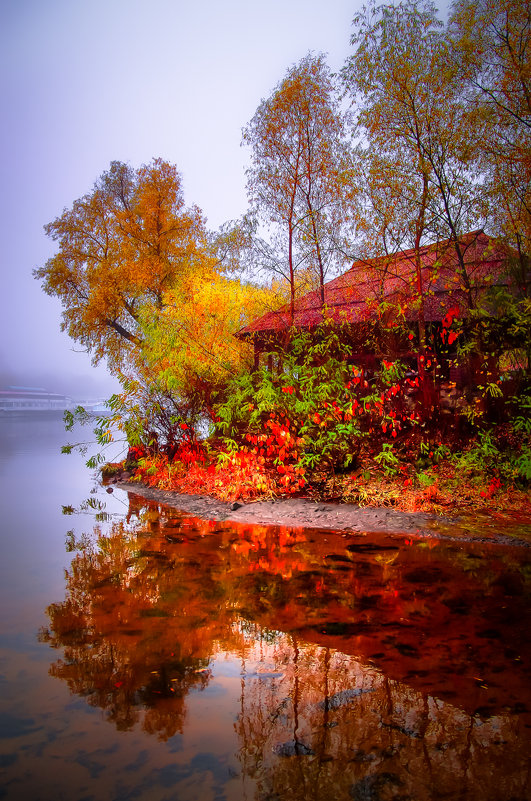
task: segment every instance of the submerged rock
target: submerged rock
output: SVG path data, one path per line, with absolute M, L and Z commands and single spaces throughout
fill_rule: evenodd
M 398 798 L 396 791 L 403 784 L 395 773 L 383 772 L 378 774 L 366 776 L 351 787 L 350 794 L 354 801 L 382 801 L 384 799 Z M 404 796 L 399 797 L 404 799 Z
M 284 673 L 277 671 L 254 671 L 246 674 L 246 678 L 255 678 L 263 680 L 271 679 L 284 678 Z
M 382 726 L 393 730 L 412 738 L 422 738 L 422 733 L 416 729 L 406 726 L 401 725 L 396 723 L 388 722 L 382 722 Z
M 314 752 L 311 747 L 300 741 L 296 740 L 292 740 L 275 745 L 272 750 L 276 755 L 284 757 L 314 755 Z
M 327 697 L 316 706 L 321 709 L 337 709 L 346 705 L 363 694 L 375 691 L 371 688 L 353 688 L 340 691 L 332 695 Z
M 400 551 L 399 547 L 389 544 L 384 545 L 368 542 L 356 542 L 347 546 L 346 550 L 351 553 L 370 553 L 368 554 L 390 551 Z

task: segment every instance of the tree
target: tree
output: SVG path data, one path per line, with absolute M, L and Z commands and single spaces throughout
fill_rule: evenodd
M 158 158 L 136 170 L 116 160 L 95 183 L 92 192 L 77 200 L 54 221 L 45 226 L 45 232 L 59 245 L 56 254 L 34 272 L 47 294 L 58 297 L 63 305 L 62 329 L 91 353 L 95 364 L 104 357 L 113 373 L 118 373 L 137 359 L 143 339 L 140 323 L 141 308 L 148 303 L 161 310 L 165 292 L 189 274 L 211 269 L 206 244 L 206 232 L 200 211 L 195 207 L 185 208 L 180 176 L 174 166 Z
M 187 397 L 193 410 L 191 424 L 197 423 L 201 415 L 208 415 L 212 421 L 214 417 L 213 404 L 221 401 L 227 382 L 252 366 L 253 347 L 234 336 L 236 332 L 270 308 L 271 292 L 265 288 L 214 273 L 206 276 L 191 276 L 188 281 L 180 283 L 165 293 L 163 307 L 146 306 L 142 318 L 142 325 L 145 335 L 144 355 L 154 378 L 171 393 Z
M 458 0 L 453 4 L 449 27 L 455 62 L 458 66 L 461 80 L 465 85 L 471 123 L 482 132 L 478 162 L 487 179 L 488 192 L 491 200 L 490 218 L 496 230 L 518 253 L 521 284 L 525 287 L 531 249 L 531 8 L 526 0 Z
M 181 425 L 194 426 L 212 410 L 213 397 L 233 375 L 247 364 L 248 348 L 232 335 L 248 321 L 248 316 L 262 311 L 268 293 L 224 275 L 234 273 L 248 236 L 244 225 L 225 225 L 218 234 L 207 233 L 200 211 L 196 207 L 185 208 L 180 176 L 175 167 L 160 159 L 135 170 L 121 162 L 113 162 L 91 190 L 45 229 L 58 244 L 57 252 L 36 274 L 48 294 L 59 297 L 63 305 L 63 329 L 92 353 L 94 363 L 105 357 L 111 371 L 119 378 L 123 390 L 111 400 L 112 422 L 125 432 L 130 443 L 172 443 L 180 437 Z M 105 421 L 99 427 L 99 443 L 108 437 L 109 426 Z
M 327 270 L 340 253 L 338 242 L 343 216 L 344 177 L 348 167 L 348 150 L 346 146 L 344 122 L 329 70 L 322 55 L 314 56 L 309 54 L 290 69 L 269 98 L 262 101 L 253 118 L 243 131 L 243 142 L 252 148 L 251 165 L 247 172 L 249 198 L 257 218 L 273 232 L 268 242 L 260 241 L 257 248 L 262 265 L 282 276 L 288 283 L 290 290 L 290 309 L 293 318 L 298 269 L 310 266 L 324 303 L 323 286 Z
M 515 126 L 520 133 L 531 129 L 531 7 L 523 0 L 454 0 L 449 26 L 461 67 L 467 70 L 466 76 L 473 89 L 477 91 L 484 104 L 494 111 L 508 128 Z M 517 142 L 513 135 L 508 141 Z
M 475 157 L 474 139 L 465 125 L 466 115 L 456 67 L 434 6 L 430 0 L 418 3 L 407 0 L 395 4 L 377 6 L 374 0 L 354 18 L 354 33 L 351 40 L 355 50 L 341 71 L 343 82 L 358 108 L 357 120 L 366 139 L 357 147 L 365 186 L 365 230 L 369 232 L 369 245 L 374 253 L 375 236 L 381 240 L 380 252 L 388 255 L 405 248 L 412 249 L 412 272 L 404 278 L 413 284 L 419 343 L 417 362 L 426 414 L 434 404 L 431 382 L 427 382 L 424 367 L 427 360 L 426 305 L 429 290 L 424 281 L 421 248 L 429 241 L 447 242 L 458 263 L 454 289 L 464 290 L 470 309 L 475 306 L 475 297 L 467 267 L 462 235 L 482 226 L 482 184 L 474 173 Z M 391 259 L 381 261 L 387 272 L 394 267 Z
M 364 225 L 374 234 L 369 244 L 375 253 L 374 231 L 381 240 L 380 252 L 392 252 L 411 246 L 415 254 L 415 269 L 421 345 L 424 339 L 424 288 L 422 284 L 420 249 L 427 239 L 448 239 L 458 259 L 462 281 L 473 306 L 461 236 L 472 228 L 480 227 L 482 219 L 482 186 L 474 174 L 474 155 L 473 138 L 464 126 L 465 112 L 457 76 L 442 27 L 431 2 L 414 3 L 408 0 L 394 5 L 377 6 L 373 2 L 355 17 L 352 43 L 356 48 L 341 72 L 345 87 L 358 105 L 358 122 L 362 127 L 368 144 L 358 149 L 366 191 L 365 215 L 370 219 Z

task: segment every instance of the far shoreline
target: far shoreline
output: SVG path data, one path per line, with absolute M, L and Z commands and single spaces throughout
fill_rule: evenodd
M 253 525 L 278 526 L 339 531 L 359 536 L 371 533 L 382 533 L 419 539 L 429 539 L 496 544 L 507 546 L 531 547 L 531 519 L 525 515 L 513 515 L 509 513 L 487 514 L 476 513 L 451 516 L 441 516 L 431 513 L 403 511 L 386 507 L 361 507 L 353 504 L 312 500 L 307 498 L 283 498 L 251 501 L 244 503 L 225 502 L 207 495 L 189 495 L 170 490 L 161 490 L 139 483 L 118 478 L 108 483 L 108 489 L 116 487 L 129 493 L 163 505 L 185 514 L 205 520 Z

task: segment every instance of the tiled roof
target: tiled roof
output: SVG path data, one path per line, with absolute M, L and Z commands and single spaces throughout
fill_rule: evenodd
M 489 286 L 503 283 L 502 275 L 507 257 L 506 249 L 481 231 L 462 236 L 460 243 L 463 250 L 469 289 L 465 285 L 463 277 L 459 274 L 456 250 L 448 241 L 423 247 L 420 252 L 424 300 L 424 317 L 426 321 L 441 321 L 450 307 L 459 306 L 464 316 L 469 307 L 468 296 L 469 291 L 473 300 Z M 401 308 L 406 319 L 418 321 L 418 307 L 416 285 L 415 250 L 411 249 L 392 255 L 355 263 L 347 272 L 325 284 L 324 291 L 327 316 L 337 322 L 358 323 L 375 318 L 378 304 L 384 301 Z M 311 328 L 322 322 L 322 314 L 320 290 L 313 290 L 296 301 L 293 325 L 302 328 Z M 291 325 L 289 304 L 280 309 L 266 314 L 238 332 L 238 337 L 287 329 Z

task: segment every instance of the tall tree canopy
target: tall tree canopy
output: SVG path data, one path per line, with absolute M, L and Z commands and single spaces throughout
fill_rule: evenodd
M 323 286 L 327 269 L 340 252 L 338 245 L 345 210 L 342 204 L 348 163 L 344 122 L 330 72 L 322 55 L 314 56 L 309 54 L 290 69 L 268 99 L 262 101 L 253 118 L 243 131 L 243 142 L 251 147 L 251 165 L 247 172 L 249 199 L 261 222 L 274 231 L 267 247 L 263 247 L 264 264 L 288 281 L 292 311 L 297 287 L 297 271 L 306 268 L 312 272 L 316 286 Z
M 492 227 L 519 253 L 521 274 L 526 270 L 526 254 L 531 253 L 531 6 L 527 0 L 457 0 L 453 5 L 449 25 L 449 31 L 469 107 L 469 131 L 480 128 L 481 134 L 478 162 L 486 179 L 490 200 L 490 219 Z
M 355 17 L 352 43 L 355 49 L 342 71 L 343 84 L 357 106 L 358 120 L 367 143 L 358 147 L 359 161 L 365 184 L 361 226 L 366 236 L 366 249 L 372 255 L 412 248 L 415 269 L 421 351 L 424 343 L 424 312 L 425 290 L 422 280 L 420 249 L 427 241 L 448 240 L 458 259 L 460 283 L 468 295 L 470 307 L 474 304 L 466 263 L 462 235 L 483 225 L 483 187 L 476 170 L 477 141 L 466 126 L 467 110 L 463 100 L 458 70 L 434 6 L 427 0 L 419 3 L 405 0 L 396 4 L 379 6 L 372 2 Z
M 59 297 L 63 306 L 62 328 L 92 354 L 94 363 L 105 357 L 111 371 L 120 379 L 123 389 L 114 406 L 127 431 L 156 430 L 168 440 L 173 440 L 180 419 L 194 424 L 212 411 L 213 397 L 233 374 L 249 364 L 252 354 L 248 345 L 232 337 L 235 332 L 267 308 L 269 293 L 233 277 L 240 250 L 246 246 L 246 231 L 240 226 L 226 225 L 218 234 L 208 233 L 198 207 L 185 208 L 180 176 L 174 166 L 158 158 L 136 170 L 118 161 L 96 181 L 92 191 L 78 200 L 44 230 L 58 243 L 57 253 L 34 273 L 47 293 Z
M 164 302 L 164 292 L 191 273 L 211 268 L 203 219 L 197 207 L 185 208 L 180 176 L 174 166 L 160 159 L 136 169 L 117 161 L 96 181 L 92 191 L 77 200 L 54 221 L 45 226 L 46 233 L 59 244 L 56 254 L 34 273 L 47 293 L 59 297 L 63 306 L 62 329 L 91 353 L 95 363 L 105 356 L 111 371 L 123 369 L 142 345 L 143 337 L 139 322 L 141 309 L 147 303 L 161 309 Z

